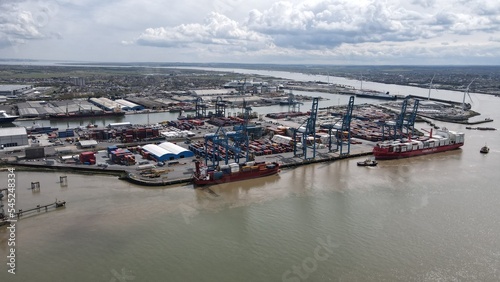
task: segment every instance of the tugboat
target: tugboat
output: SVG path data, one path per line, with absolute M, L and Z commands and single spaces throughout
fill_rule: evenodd
M 378 164 L 377 161 L 374 160 L 370 158 L 367 158 L 367 159 L 363 161 L 357 162 L 357 166 L 372 166 L 372 167 L 377 165 Z
M 480 153 L 487 154 L 489 151 L 489 147 L 486 145 L 485 145 L 480 149 Z

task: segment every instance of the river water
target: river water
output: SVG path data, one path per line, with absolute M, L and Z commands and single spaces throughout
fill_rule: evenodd
M 500 131 L 465 130 L 465 126 L 438 122 L 438 126 L 466 132 L 466 144 L 459 150 L 401 160 L 381 161 L 376 168 L 356 167 L 356 158 L 283 170 L 278 176 L 214 186 L 216 196 L 188 185 L 163 188 L 144 188 L 120 181 L 116 177 L 49 172 L 16 171 L 17 208 L 26 209 L 58 200 L 68 201 L 65 208 L 21 218 L 16 227 L 16 275 L 7 273 L 8 229 L 0 228 L 0 281 L 413 281 L 498 281 L 500 277 L 500 195 L 498 170 L 500 163 Z M 500 128 L 500 98 L 486 95 L 473 94 L 473 109 L 496 121 L 485 125 Z M 438 91 L 435 95 L 448 96 L 461 100 L 461 94 Z M 33 192 L 29 189 L 31 181 L 40 181 L 41 190 Z M 7 186 L 7 172 L 0 172 L 0 187 Z M 491 149 L 488 155 L 479 154 L 479 149 L 486 143 Z M 67 176 L 68 184 L 65 188 L 58 181 L 63 174 Z M 427 95 L 427 90 L 412 88 L 416 95 Z

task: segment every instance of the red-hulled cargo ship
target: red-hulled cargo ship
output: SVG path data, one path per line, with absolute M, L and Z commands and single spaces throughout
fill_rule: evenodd
M 49 115 L 49 119 L 71 119 L 86 118 L 90 118 L 111 117 L 120 117 L 125 115 L 125 112 L 117 111 L 102 111 L 98 112 L 75 112 L 67 113 L 51 114 Z
M 464 133 L 460 133 L 448 130 L 444 128 L 433 133 L 431 129 L 429 136 L 420 137 L 416 139 L 395 140 L 381 142 L 376 145 L 373 150 L 373 154 L 375 158 L 380 160 L 389 159 L 395 159 L 404 158 L 447 151 L 459 148 L 464 145 Z
M 193 177 L 193 182 L 195 186 L 201 186 L 219 184 L 250 179 L 273 175 L 279 173 L 279 164 L 275 162 L 247 162 L 243 164 L 232 163 L 232 164 L 220 166 L 218 170 L 208 171 L 206 167 L 202 166 L 198 160 L 196 163 L 196 170 Z

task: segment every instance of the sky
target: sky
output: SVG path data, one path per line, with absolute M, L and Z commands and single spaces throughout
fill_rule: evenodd
M 0 59 L 19 59 L 103 62 L 263 63 L 282 64 L 399 65 L 500 65 L 500 1 L 496 0 L 294 0 L 283 1 L 261 0 L 18 0 L 0 0 Z

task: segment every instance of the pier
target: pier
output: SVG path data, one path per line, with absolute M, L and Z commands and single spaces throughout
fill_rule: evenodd
M 19 210 L 16 214 L 17 218 L 20 218 L 23 214 L 33 212 L 40 212 L 42 208 L 43 209 L 47 212 L 49 208 L 56 208 L 65 207 L 66 201 L 60 201 L 56 200 L 55 202 L 50 204 L 44 205 L 38 205 L 34 208 L 29 209 L 25 210 L 19 209 Z

